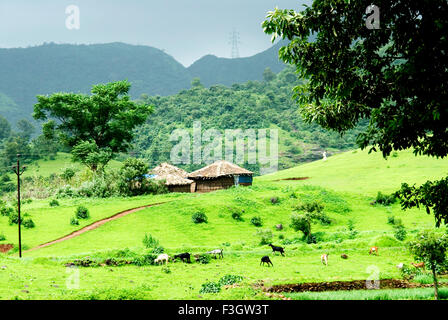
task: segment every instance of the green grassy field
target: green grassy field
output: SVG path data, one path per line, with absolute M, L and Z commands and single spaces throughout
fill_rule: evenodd
M 437 179 L 447 174 L 448 161 L 417 157 L 410 152 L 401 152 L 385 161 L 379 155 L 357 150 L 330 157 L 326 162 L 318 161 L 254 179 L 253 187 L 241 187 L 205 194 L 174 194 L 128 198 L 61 200 L 61 207 L 50 208 L 47 200 L 36 200 L 24 207 L 36 223 L 36 228 L 23 231 L 23 241 L 28 248 L 58 238 L 95 221 L 124 210 L 153 203 L 167 203 L 142 210 L 113 221 L 77 237 L 45 248 L 25 253 L 24 258 L 20 261 L 15 254 L 0 255 L 0 299 L 266 299 L 264 295 L 252 285 L 261 280 L 268 286 L 274 284 L 346 280 L 363 280 L 372 275 L 372 268 L 379 271 L 380 279 L 401 278 L 396 265 L 401 262 L 408 263 L 414 261 L 405 248 L 405 242 L 394 239 L 392 226 L 386 223 L 390 215 L 402 219 L 410 240 L 418 230 L 434 227 L 434 218 L 421 210 L 402 211 L 398 203 L 391 206 L 369 205 L 379 191 L 389 193 L 399 188 L 401 182 L 421 183 L 429 179 Z M 170 256 L 181 252 L 200 253 L 217 248 L 224 248 L 224 258 L 205 265 L 197 264 L 169 263 L 169 270 L 160 266 L 135 266 L 79 268 L 80 289 L 69 289 L 66 284 L 72 270 L 63 264 L 87 256 L 98 260 L 119 255 L 120 250 L 142 255 L 145 251 L 142 242 L 145 232 L 154 235 Z M 333 220 L 330 225 L 313 224 L 311 232 L 319 234 L 320 241 L 315 244 L 307 244 L 301 240 L 302 235 L 289 226 L 293 207 L 305 200 L 318 200 L 325 205 L 324 212 Z M 309 293 L 291 294 L 294 299 L 323 299 L 328 296 L 337 299 L 387 299 L 431 299 L 428 289 L 408 289 L 374 294 L 336 293 L 330 295 Z M 238 288 L 222 289 L 220 293 L 199 293 L 202 284 L 209 281 L 217 281 L 226 274 L 239 275 L 245 277 Z M 256 234 L 258 229 L 272 230 L 272 242 L 285 247 L 286 257 L 274 256 L 268 246 L 260 244 L 260 239 Z M 92 217 L 79 226 L 71 226 L 69 222 L 76 206 L 82 204 L 89 208 Z M 7 238 L 0 243 L 16 243 L 16 227 L 8 225 L 6 217 L 0 217 L 0 230 Z M 202 210 L 208 217 L 207 224 L 193 224 L 191 214 Z M 273 268 L 259 266 L 260 258 L 266 254 L 270 255 L 274 264 Z M 249 222 L 253 216 L 262 217 L 263 227 L 257 228 Z M 234 220 L 230 214 L 237 210 L 244 210 L 242 221 Z M 379 256 L 369 256 L 368 251 L 374 244 L 380 248 Z M 329 264 L 326 268 L 320 261 L 321 253 L 329 253 Z M 347 226 L 351 219 L 357 234 L 352 236 Z M 283 223 L 284 229 L 278 232 L 274 225 Z M 308 176 L 307 180 L 281 180 Z M 279 197 L 279 203 L 271 204 L 271 197 Z M 342 252 L 350 256 L 346 261 L 340 258 Z

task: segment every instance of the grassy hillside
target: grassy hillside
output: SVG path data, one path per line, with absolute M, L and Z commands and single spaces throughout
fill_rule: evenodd
M 91 210 L 93 220 L 142 204 L 169 201 L 164 204 L 133 213 L 69 240 L 38 250 L 26 253 L 24 261 L 19 261 L 14 255 L 0 256 L 0 264 L 7 267 L 8 272 L 0 272 L 0 283 L 8 283 L 7 287 L 0 285 L 0 298 L 71 298 L 116 299 L 120 298 L 149 299 L 260 299 L 266 297 L 251 285 L 261 280 L 266 284 L 365 279 L 371 274 L 371 266 L 378 267 L 380 279 L 401 278 L 396 266 L 400 261 L 408 264 L 413 261 L 405 247 L 405 242 L 421 229 L 434 227 L 434 218 L 421 210 L 402 211 L 398 203 L 388 206 L 370 204 L 378 191 L 393 192 L 402 181 L 420 183 L 429 178 L 438 178 L 445 175 L 448 161 L 413 156 L 411 152 L 400 152 L 386 161 L 358 150 L 331 157 L 325 162 L 318 161 L 266 176 L 256 178 L 252 187 L 231 189 L 205 194 L 175 194 L 124 199 L 94 200 L 65 200 L 60 208 L 50 209 L 46 201 L 33 201 L 27 209 L 36 223 L 36 229 L 24 230 L 24 243 L 30 247 L 53 238 L 57 238 L 79 228 L 68 224 L 76 205 L 84 204 Z M 153 235 L 170 255 L 182 252 L 200 253 L 217 248 L 224 248 L 224 258 L 205 265 L 196 264 L 169 263 L 169 270 L 156 266 L 133 266 L 80 268 L 81 289 L 67 289 L 64 263 L 88 256 L 92 259 L 101 261 L 108 257 L 128 257 L 145 252 L 141 241 L 146 233 Z M 320 238 L 316 244 L 307 244 L 301 238 L 301 233 L 295 231 L 289 226 L 291 213 L 296 205 L 308 200 L 318 200 L 325 206 L 324 213 L 333 221 L 328 225 L 314 223 L 311 230 Z M 222 290 L 219 294 L 199 294 L 200 286 L 207 281 L 217 281 L 226 274 L 241 275 L 244 279 L 238 288 Z M 260 228 L 272 231 L 272 242 L 285 247 L 286 257 L 274 256 L 266 245 L 261 245 L 257 232 Z M 402 219 L 408 234 L 406 241 L 394 239 L 392 226 L 387 223 L 389 215 Z M 399 294 L 385 293 L 384 297 L 406 298 L 410 297 L 426 299 L 430 297 L 427 290 L 409 290 Z M 8 239 L 0 243 L 14 243 L 15 228 L 7 225 L 6 217 L 0 217 L 0 230 Z M 193 224 L 191 214 L 202 210 L 208 217 L 207 224 Z M 260 256 L 270 255 L 275 268 L 259 267 Z M 380 249 L 380 256 L 370 256 L 367 249 L 376 244 Z M 260 216 L 264 225 L 258 229 L 250 221 L 253 216 Z M 329 253 L 329 264 L 326 268 L 320 262 L 320 254 Z M 237 221 L 230 216 L 236 211 L 242 212 L 243 221 Z M 279 179 L 309 176 L 308 180 L 281 180 Z M 294 298 L 303 299 L 313 297 L 307 295 L 290 295 Z M 281 222 L 285 228 L 278 232 L 274 226 Z M 23 292 L 24 286 L 30 283 L 30 278 L 34 279 L 31 287 Z M 349 229 L 349 220 L 354 225 L 355 235 Z M 345 261 L 339 257 L 342 252 L 350 257 Z M 278 197 L 278 204 L 270 202 L 272 197 Z M 363 292 L 352 296 L 363 297 Z M 379 296 L 370 295 L 371 300 Z

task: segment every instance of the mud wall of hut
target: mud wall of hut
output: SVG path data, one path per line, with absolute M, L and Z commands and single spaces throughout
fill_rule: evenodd
M 233 176 L 229 177 L 222 177 L 211 179 L 205 179 L 195 180 L 196 182 L 196 192 L 209 192 L 217 190 L 226 189 L 232 187 L 234 184 L 234 180 Z
M 191 189 L 191 185 L 189 184 L 187 185 L 172 185 L 168 186 L 168 190 L 171 192 L 188 193 L 192 192 Z

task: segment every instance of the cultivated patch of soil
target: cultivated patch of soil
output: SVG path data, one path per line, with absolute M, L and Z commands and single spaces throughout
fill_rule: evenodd
M 315 292 L 332 291 L 355 290 L 363 290 L 368 289 L 366 285 L 366 280 L 354 280 L 352 281 L 337 281 L 331 282 L 309 283 L 290 284 L 278 285 L 274 285 L 270 287 L 264 287 L 262 291 L 279 293 L 284 292 Z M 404 280 L 390 279 L 384 279 L 379 281 L 379 289 L 392 289 L 415 288 L 431 287 L 431 284 L 425 284 L 413 283 Z M 373 285 L 372 281 L 368 282 Z
M 6 253 L 15 247 L 14 246 L 13 244 L 0 244 L 0 252 L 2 253 Z
M 135 212 L 145 209 L 149 207 L 160 205 L 167 202 L 163 202 L 144 206 L 120 212 L 109 217 L 95 222 L 78 230 L 58 239 L 45 243 L 33 248 L 27 251 L 31 251 L 43 248 L 75 237 L 80 235 L 91 230 L 95 229 L 108 222 L 122 217 Z

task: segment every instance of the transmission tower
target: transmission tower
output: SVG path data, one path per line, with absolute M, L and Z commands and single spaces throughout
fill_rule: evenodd
M 239 58 L 239 44 L 241 43 L 240 40 L 240 34 L 234 29 L 230 36 L 230 40 L 229 44 L 233 45 L 232 46 L 231 56 L 234 60 L 234 58 Z

